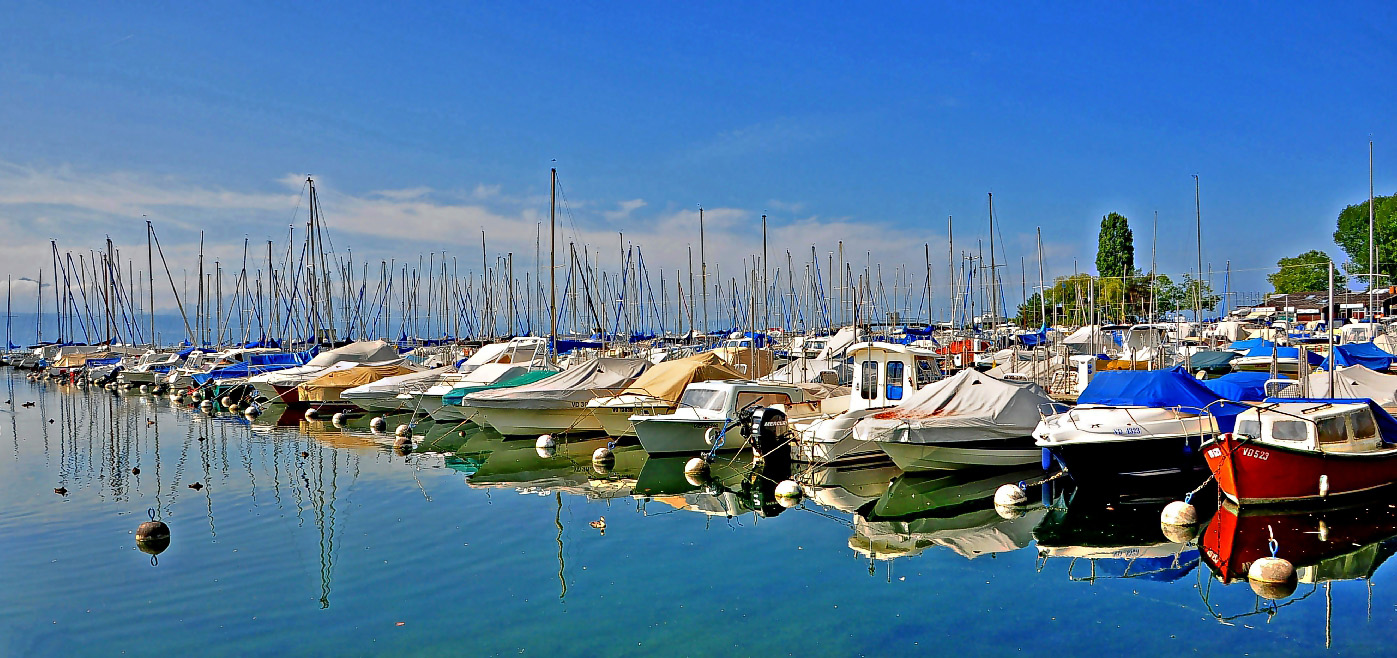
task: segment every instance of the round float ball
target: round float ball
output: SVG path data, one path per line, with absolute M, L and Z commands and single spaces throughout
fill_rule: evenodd
M 798 504 L 803 494 L 799 484 L 792 480 L 782 480 L 775 488 L 774 492 L 777 503 L 784 507 L 788 508 L 793 507 Z
M 147 385 L 143 384 L 139 386 L 139 391 L 144 394 L 150 392 L 150 387 Z
M 995 504 L 994 508 L 997 514 L 1002 518 L 1008 520 L 1016 519 L 1025 515 L 1026 507 L 1019 505 L 1003 505 Z
M 1248 570 L 1248 581 L 1254 592 L 1259 596 L 1273 600 L 1281 599 L 1290 595 L 1295 591 L 1297 584 L 1296 574 L 1293 565 L 1286 559 L 1274 557 L 1262 557 L 1255 561 Z
M 231 413 L 235 414 L 239 413 L 241 408 L 237 403 L 230 405 L 228 405 L 227 410 Z
M 400 437 L 408 437 L 411 433 L 411 429 L 409 425 L 405 424 L 399 424 L 395 430 L 395 436 Z
M 320 413 L 314 408 L 310 408 L 305 411 L 304 416 L 306 420 L 312 421 L 317 419 Z
M 256 406 L 251 406 L 244 410 L 243 415 L 249 419 L 253 419 L 257 417 L 260 413 Z
M 556 447 L 556 442 L 552 435 L 545 434 L 538 437 L 535 444 L 536 448 L 552 448 Z
M 1010 507 L 1023 505 L 1027 503 L 1027 495 L 1025 491 L 1016 484 L 1005 484 L 997 489 L 994 496 L 994 504 L 997 506 L 1006 506 Z
M 1198 520 L 1196 508 L 1187 502 L 1181 501 L 1173 501 L 1166 506 L 1162 512 L 1161 517 L 1161 523 L 1166 525 L 1179 526 L 1191 526 L 1196 525 Z
M 1161 523 L 1161 529 L 1163 534 L 1169 541 L 1182 544 L 1185 544 L 1195 540 L 1199 533 L 1199 529 L 1197 525 L 1176 525 L 1165 523 Z
M 140 525 L 136 531 L 135 535 L 138 549 L 147 554 L 156 555 L 164 551 L 170 545 L 170 532 L 168 526 L 160 521 L 148 521 Z
M 200 409 L 206 412 L 210 411 L 214 408 L 214 404 L 212 400 L 204 399 L 200 404 Z
M 347 415 L 343 412 L 336 412 L 332 417 L 332 423 L 337 427 L 342 427 L 347 419 Z
M 371 429 L 378 431 L 383 430 L 386 426 L 386 422 L 385 418 L 381 416 L 373 417 L 369 424 Z
M 693 475 L 706 476 L 709 471 L 709 465 L 706 460 L 700 457 L 695 457 L 686 462 L 684 469 L 685 475 Z
M 541 459 L 550 459 L 557 455 L 556 446 L 551 445 L 547 446 L 536 446 L 536 452 Z
M 611 449 L 605 446 L 603 446 L 596 449 L 592 455 L 592 461 L 595 463 L 599 462 L 614 461 L 614 455 Z
M 602 476 L 606 476 L 610 474 L 615 463 L 613 458 L 599 461 L 594 460 L 592 463 L 592 468 L 595 474 Z
M 232 397 L 225 395 L 220 400 L 221 404 L 226 407 L 231 406 L 233 403 Z
M 414 446 L 411 438 L 407 436 L 400 436 L 395 439 L 393 446 L 394 451 L 400 455 L 405 455 L 412 452 Z

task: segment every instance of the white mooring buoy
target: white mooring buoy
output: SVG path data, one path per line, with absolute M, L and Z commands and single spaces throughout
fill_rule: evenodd
M 783 507 L 788 508 L 793 507 L 799 503 L 803 493 L 798 483 L 792 480 L 782 480 L 775 488 L 774 493 L 777 503 Z
M 319 413 L 317 409 L 313 408 L 308 408 L 304 413 L 304 418 L 309 421 L 313 421 L 318 419 Z
M 375 431 L 383 431 L 386 427 L 386 422 L 385 418 L 381 416 L 378 416 L 371 419 L 370 424 L 370 428 Z
M 541 449 L 550 449 L 556 447 L 556 442 L 552 435 L 545 434 L 538 437 L 535 444 L 536 448 Z
M 409 425 L 405 424 L 399 424 L 395 430 L 395 436 L 400 437 L 405 437 L 410 436 L 411 429 Z
M 612 451 L 609 447 L 603 446 L 596 449 L 592 455 L 593 462 L 599 462 L 614 461 L 614 455 Z
M 345 412 L 336 412 L 332 417 L 332 423 L 337 427 L 342 427 L 345 423 L 345 421 L 349 418 Z
M 1013 507 L 1026 504 L 1028 499 L 1026 492 L 1016 484 L 1011 483 L 1000 486 L 996 491 L 994 497 L 994 505 L 999 506 Z
M 1161 514 L 1161 523 L 1166 525 L 1181 526 L 1192 526 L 1198 523 L 1197 509 L 1189 503 L 1184 501 L 1173 501 L 1166 506 Z
M 1294 566 L 1287 560 L 1277 557 L 1263 557 L 1256 560 L 1248 569 L 1248 581 L 1253 590 L 1257 595 L 1267 599 L 1276 600 L 1285 598 L 1295 591 L 1297 584 Z

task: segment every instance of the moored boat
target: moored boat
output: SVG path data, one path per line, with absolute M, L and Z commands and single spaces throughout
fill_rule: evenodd
M 1388 440 L 1397 438 L 1397 420 L 1370 400 L 1302 399 L 1269 399 L 1263 404 L 1254 406 L 1237 416 L 1235 429 L 1203 444 L 1201 452 L 1225 497 L 1241 505 L 1313 502 L 1371 491 L 1397 482 L 1397 446 Z

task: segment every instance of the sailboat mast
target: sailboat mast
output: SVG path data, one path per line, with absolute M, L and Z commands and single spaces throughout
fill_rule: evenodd
M 557 319 L 556 286 L 556 199 L 557 177 L 556 168 L 552 168 L 550 176 L 550 307 L 550 328 L 549 351 L 553 352 L 556 348 Z
M 709 313 L 706 258 L 705 234 L 704 229 L 704 209 L 700 205 L 699 210 L 700 265 L 701 267 L 700 284 L 702 288 L 703 319 L 704 333 L 706 333 L 710 330 Z

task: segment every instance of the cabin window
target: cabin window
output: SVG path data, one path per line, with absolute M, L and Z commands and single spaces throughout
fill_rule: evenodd
M 1371 413 L 1367 411 L 1361 411 L 1351 415 L 1353 435 L 1355 439 L 1367 439 L 1373 437 L 1376 433 L 1376 426 L 1375 421 Z
M 725 390 L 719 389 L 710 389 L 688 388 L 682 395 L 679 404 L 681 408 L 692 408 L 713 411 L 722 411 L 727 396 Z
M 1347 441 L 1346 425 L 1344 416 L 1335 416 L 1318 421 L 1317 426 L 1319 443 L 1324 444 L 1341 443 Z
M 1271 438 L 1276 440 L 1293 441 L 1302 441 L 1307 439 L 1307 430 L 1305 421 L 1295 420 L 1277 420 L 1272 423 L 1271 428 Z
M 1236 434 L 1253 438 L 1260 438 L 1260 420 L 1237 420 L 1235 431 Z
M 755 407 L 759 406 L 764 407 L 776 404 L 791 405 L 791 399 L 789 394 L 768 392 L 739 392 L 737 399 L 737 409 L 747 408 L 750 404 Z M 756 404 L 753 405 L 754 400 Z
M 861 398 L 867 400 L 872 400 L 877 398 L 878 385 L 879 365 L 876 361 L 863 361 L 861 365 L 861 375 L 859 388 Z
M 900 361 L 889 361 L 886 366 L 885 380 L 886 392 L 886 399 L 891 400 L 900 400 L 903 398 L 904 382 L 904 363 Z
M 926 385 L 934 381 L 937 373 L 935 365 L 931 358 L 927 357 L 917 357 L 915 360 L 915 367 L 916 383 L 918 388 Z

